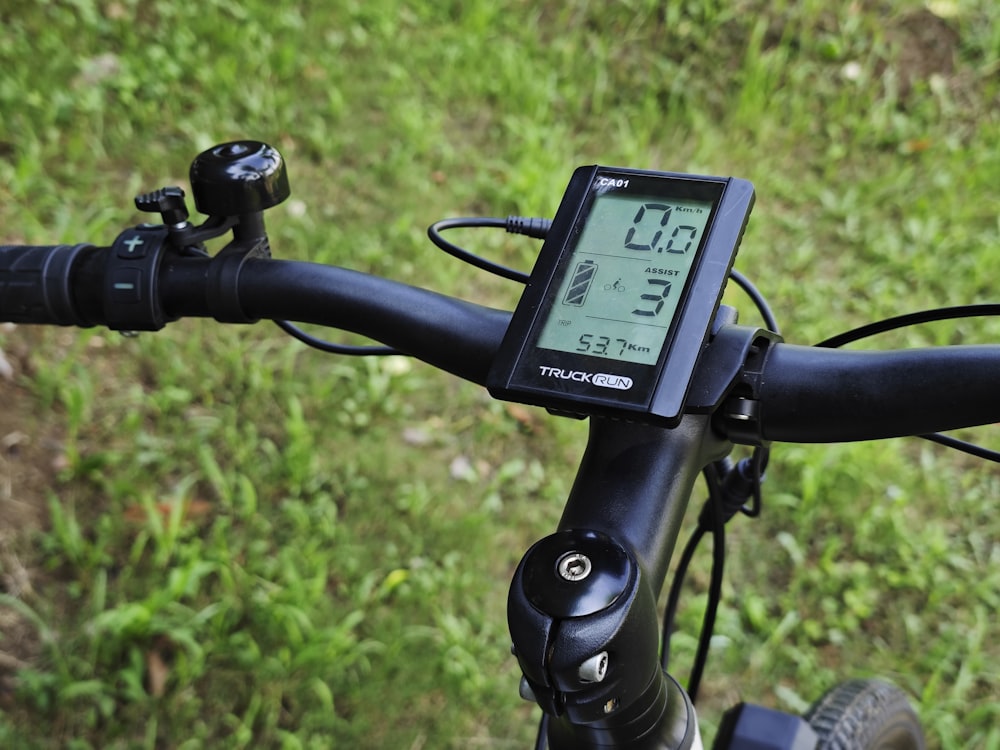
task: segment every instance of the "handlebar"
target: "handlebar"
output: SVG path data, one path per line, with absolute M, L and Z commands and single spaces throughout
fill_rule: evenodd
M 510 313 L 383 278 L 338 267 L 257 257 L 236 258 L 223 252 L 213 258 L 166 253 L 155 272 L 155 286 L 113 248 L 78 245 L 0 247 L 0 321 L 81 326 L 105 325 L 117 329 L 160 327 L 154 321 L 172 321 L 184 317 L 220 317 L 219 308 L 237 309 L 247 322 L 261 319 L 290 320 L 333 327 L 373 338 L 463 379 L 483 385 L 510 319 Z M 752 402 L 753 409 L 719 409 L 713 426 L 727 436 L 752 433 L 758 441 L 809 442 L 857 441 L 928 433 L 1000 421 L 1000 402 L 994 396 L 1000 364 L 1000 346 L 953 346 L 877 352 L 844 351 L 773 342 L 756 373 L 736 373 L 719 387 L 729 403 Z M 711 357 L 703 356 L 699 370 L 715 367 Z M 151 308 L 160 316 L 149 325 Z M 146 290 L 154 291 L 155 299 L 144 298 Z M 221 306 L 218 297 L 231 298 Z
M 697 747 L 691 702 L 658 665 L 655 608 L 693 486 L 701 471 L 724 460 L 735 442 L 761 445 L 770 441 L 836 442 L 921 434 L 1000 421 L 1000 401 L 994 397 L 1000 346 L 946 347 L 877 352 L 849 352 L 784 344 L 773 332 L 736 325 L 735 315 L 720 309 L 715 329 L 701 352 L 681 422 L 672 429 L 593 418 L 586 451 L 556 534 L 537 543 L 521 561 L 508 599 L 508 620 L 526 691 L 553 718 L 549 733 L 552 750 L 581 747 Z M 365 273 L 307 262 L 272 260 L 261 211 L 288 196 L 272 152 L 258 148 L 251 156 L 269 156 L 266 167 L 254 166 L 250 197 L 227 172 L 222 184 L 246 214 L 212 216 L 198 228 L 187 222 L 182 190 L 167 188 L 136 200 L 139 208 L 160 210 L 163 225 L 140 225 L 120 234 L 112 245 L 0 246 L 0 322 L 88 327 L 101 325 L 119 331 L 156 330 L 182 317 L 211 317 L 221 322 L 250 323 L 263 319 L 324 325 L 370 337 L 461 378 L 484 386 L 511 321 L 510 313 Z M 199 157 L 202 196 L 218 191 L 219 164 L 245 158 L 248 144 L 227 144 Z M 576 555 L 597 571 L 582 589 L 553 575 L 559 564 Z M 212 258 L 202 244 L 231 230 L 235 239 Z M 597 685 L 580 670 L 603 656 L 603 671 Z M 607 667 L 609 653 L 631 655 Z
M 0 320 L 5 322 L 87 326 L 89 321 L 76 315 L 75 290 L 69 286 L 79 283 L 80 277 L 76 270 L 80 257 L 93 247 L 81 244 L 73 246 L 0 246 Z

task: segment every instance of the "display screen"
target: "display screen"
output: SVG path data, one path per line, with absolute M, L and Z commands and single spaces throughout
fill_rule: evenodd
M 693 268 L 712 210 L 713 202 L 631 193 L 598 187 L 588 211 L 578 221 L 576 243 L 557 269 L 558 284 L 553 284 L 543 308 L 544 323 L 536 345 L 541 348 L 646 365 L 656 365 L 677 312 L 678 305 Z
M 487 378 L 487 386 L 494 397 L 543 406 L 557 413 L 615 418 L 673 427 L 680 423 L 754 200 L 753 185 L 746 180 L 591 165 L 575 169 Z

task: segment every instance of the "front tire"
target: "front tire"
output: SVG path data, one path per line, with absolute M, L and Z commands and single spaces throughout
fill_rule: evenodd
M 815 702 L 804 717 L 819 737 L 818 750 L 924 750 L 925 742 L 918 718 L 905 693 L 893 685 L 877 680 L 853 680 L 837 685 Z

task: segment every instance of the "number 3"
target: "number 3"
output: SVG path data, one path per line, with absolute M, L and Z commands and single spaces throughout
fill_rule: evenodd
M 653 317 L 659 314 L 664 304 L 664 300 L 668 297 L 671 289 L 671 282 L 663 279 L 655 278 L 647 278 L 648 284 L 663 287 L 659 294 L 651 293 L 642 294 L 639 299 L 656 303 L 652 310 L 634 309 L 631 314 L 640 316 Z

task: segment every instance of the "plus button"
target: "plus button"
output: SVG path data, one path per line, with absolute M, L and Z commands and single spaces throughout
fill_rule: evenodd
M 134 260 L 146 257 L 148 251 L 146 242 L 139 233 L 134 233 L 126 239 L 120 240 L 116 243 L 117 251 L 116 250 L 117 257 L 127 260 Z

